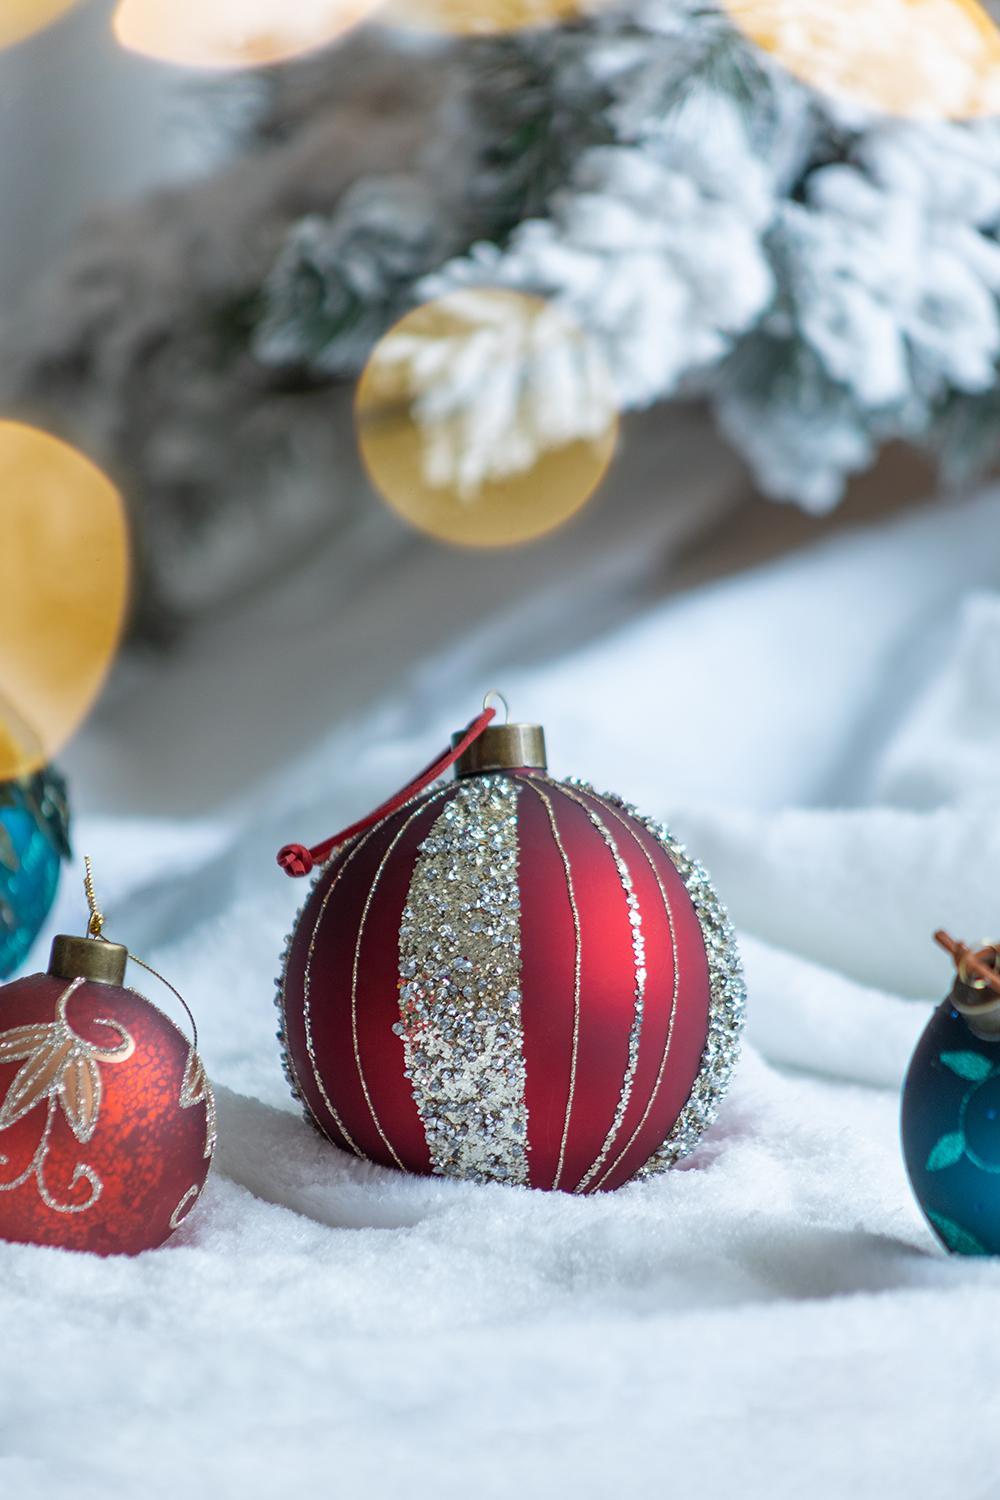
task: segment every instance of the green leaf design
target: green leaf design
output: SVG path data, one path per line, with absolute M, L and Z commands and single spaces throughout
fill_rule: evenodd
M 957 1051 L 940 1053 L 940 1060 L 943 1065 L 959 1076 L 970 1081 L 981 1082 L 991 1075 L 992 1067 L 989 1059 L 978 1053 L 969 1051 Z
M 985 1256 L 991 1254 L 971 1233 L 947 1218 L 931 1210 L 927 1210 L 928 1217 L 949 1249 L 954 1252 L 967 1255 Z
M 965 1149 L 965 1141 L 963 1132 L 955 1132 L 943 1136 L 936 1142 L 927 1159 L 926 1167 L 927 1171 L 938 1171 L 956 1163 L 961 1159 Z

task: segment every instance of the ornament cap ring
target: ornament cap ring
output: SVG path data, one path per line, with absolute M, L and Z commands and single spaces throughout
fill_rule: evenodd
M 510 716 L 510 711 L 508 702 L 504 694 L 500 691 L 496 689 L 490 689 L 484 695 L 482 703 L 482 707 L 484 711 L 490 707 L 491 700 L 498 700 L 503 706 L 505 723 L 509 722 Z
M 53 939 L 49 968 L 50 975 L 69 981 L 77 979 L 123 987 L 129 955 L 127 947 L 105 940 L 69 935 L 58 935 Z
M 455 777 L 460 778 L 496 770 L 515 769 L 547 769 L 547 761 L 544 728 L 537 724 L 508 722 L 501 724 L 491 724 L 464 751 L 455 763 Z M 452 746 L 457 745 L 463 734 L 457 731 L 452 737 Z
M 974 1033 L 984 1039 L 995 1040 L 1000 1034 L 1000 945 L 984 944 L 977 952 L 952 938 L 942 929 L 934 934 L 936 943 L 950 953 L 955 963 L 957 976 L 950 998 L 951 1004 L 963 1015 Z

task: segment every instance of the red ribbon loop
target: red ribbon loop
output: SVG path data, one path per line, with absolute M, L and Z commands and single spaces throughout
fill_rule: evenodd
M 282 847 L 277 857 L 278 864 L 291 878 L 307 876 L 316 865 L 325 862 L 337 848 L 397 810 L 435 781 L 457 761 L 469 746 L 477 740 L 496 715 L 496 709 L 488 707 L 472 721 L 455 745 L 440 754 L 403 788 L 369 814 L 312 848 L 294 842 Z

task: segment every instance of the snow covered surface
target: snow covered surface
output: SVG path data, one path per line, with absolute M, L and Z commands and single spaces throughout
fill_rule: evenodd
M 196 821 L 81 815 L 75 845 L 95 858 L 110 930 L 169 973 L 195 1007 L 220 1104 L 220 1156 L 202 1204 L 168 1248 L 130 1262 L 0 1245 L 0 1494 L 23 1500 L 189 1497 L 408 1496 L 421 1500 L 647 1496 L 833 1500 L 989 1500 L 1000 1495 L 1000 1427 L 994 1419 L 1000 1263 L 946 1257 L 931 1238 L 908 1192 L 897 1144 L 898 1085 L 911 1048 L 949 977 L 929 933 L 942 923 L 971 940 L 1000 930 L 1000 490 L 955 507 L 932 507 L 664 600 L 590 644 L 537 665 L 513 626 L 505 671 L 497 640 L 443 650 L 369 710 L 348 712 L 336 681 L 301 680 L 303 702 L 326 698 L 329 724 L 262 785 L 224 800 Z M 341 1156 L 298 1118 L 279 1072 L 272 996 L 279 949 L 302 891 L 275 870 L 272 852 L 289 838 L 319 838 L 391 790 L 426 759 L 498 681 L 519 717 L 545 721 L 554 773 L 583 775 L 669 820 L 705 860 L 742 933 L 750 990 L 749 1046 L 719 1124 L 687 1167 L 659 1180 L 586 1199 L 403 1177 Z M 115 773 L 134 795 L 146 692 L 152 716 L 196 748 L 200 713 L 177 671 L 98 716 L 70 757 L 78 808 L 100 804 Z M 260 662 L 259 731 L 265 736 L 276 663 L 290 670 L 312 627 L 302 609 L 264 643 L 234 629 L 230 644 Z M 79 927 L 77 885 L 68 878 L 52 928 Z M 197 777 L 197 752 L 179 756 L 178 779 Z

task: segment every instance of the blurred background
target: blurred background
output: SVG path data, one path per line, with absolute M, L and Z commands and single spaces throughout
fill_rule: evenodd
M 189 1001 L 220 1108 L 220 1151 L 200 1214 L 164 1255 L 113 1264 L 7 1246 L 0 1286 L 9 1345 L 0 1470 L 17 1496 L 285 1495 L 335 1471 L 349 1495 L 661 1495 L 666 1456 L 677 1493 L 867 1497 L 996 1495 L 1000 1435 L 969 1419 L 964 1372 L 992 1369 L 998 1296 L 990 1265 L 934 1255 L 898 1156 L 898 1086 L 928 1011 L 953 980 L 932 931 L 996 939 L 1000 820 L 1000 0 L 0 0 L 0 977 L 43 967 L 49 936 L 83 930 L 82 855 L 92 855 L 108 934 L 150 960 Z M 410 1178 L 326 1148 L 297 1116 L 275 1043 L 274 976 L 304 888 L 275 867 L 282 844 L 317 844 L 407 783 L 498 688 L 516 719 L 543 722 L 554 776 L 579 775 L 664 820 L 706 866 L 737 927 L 748 984 L 747 1046 L 722 1116 L 691 1169 L 593 1199 Z
M 11 541 L 35 524 L 31 545 L 6 547 L 6 704 L 35 739 L 34 761 L 61 756 L 90 812 L 197 818 L 263 787 L 341 727 L 432 735 L 497 683 L 521 688 L 514 715 L 544 717 L 565 683 L 566 745 L 605 744 L 600 773 L 636 755 L 636 723 L 662 723 L 666 699 L 684 733 L 662 734 L 643 777 L 682 801 L 766 795 L 740 768 L 781 762 L 791 702 L 820 745 L 830 728 L 802 681 L 834 671 L 813 583 L 803 562 L 783 626 L 741 625 L 732 579 L 769 577 L 803 552 L 818 559 L 839 535 L 878 537 L 897 512 L 949 514 L 940 534 L 978 567 L 994 533 L 963 518 L 968 497 L 992 474 L 998 439 L 1000 133 L 996 12 L 971 0 L 784 4 L 784 0 L 12 0 L 0 22 L 0 449 Z M 9 496 L 39 517 L 57 479 L 91 520 L 88 486 L 104 477 L 104 525 L 128 554 L 89 551 L 53 526 L 14 520 Z M 861 760 L 837 778 L 801 761 L 787 791 L 797 799 L 848 802 L 864 794 Z M 641 627 L 717 598 L 711 631 L 643 647 L 642 669 L 630 679 Z M 854 648 L 845 669 L 879 653 L 870 598 L 851 601 L 870 650 Z M 40 572 L 53 576 L 49 657 L 39 657 Z M 72 690 L 51 664 L 77 642 Z M 902 548 L 899 593 L 924 597 Z M 71 573 L 82 593 L 74 612 L 59 601 Z M 71 472 L 76 457 L 98 467 L 86 480 Z

